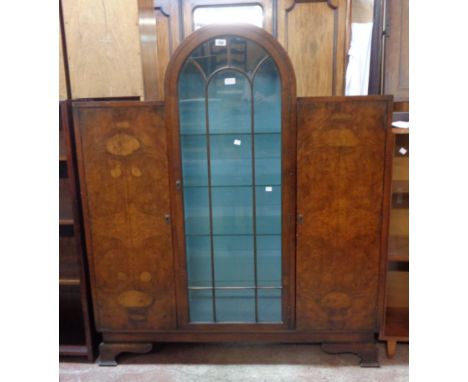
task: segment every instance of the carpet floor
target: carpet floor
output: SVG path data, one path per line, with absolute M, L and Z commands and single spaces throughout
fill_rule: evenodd
M 331 355 L 322 352 L 318 345 L 298 344 L 259 345 L 247 344 L 165 344 L 160 348 L 144 355 L 123 354 L 118 359 L 119 363 L 118 367 L 99 367 L 97 363 L 60 362 L 60 382 L 67 382 L 232 382 L 264 382 L 355 382 L 408 382 L 408 344 L 398 344 L 396 356 L 392 359 L 386 358 L 384 345 L 379 343 L 380 360 L 381 368 L 360 368 L 358 357 L 351 354 Z

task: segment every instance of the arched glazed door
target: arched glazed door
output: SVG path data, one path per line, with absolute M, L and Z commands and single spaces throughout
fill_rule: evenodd
M 169 140 L 169 156 L 171 171 L 174 243 L 178 253 L 176 266 L 178 313 L 178 322 L 180 327 L 205 328 L 210 325 L 227 329 L 233 325 L 237 328 L 258 329 L 260 324 L 272 328 L 292 327 L 294 320 L 295 159 L 295 83 L 293 70 L 285 52 L 271 36 L 259 28 L 251 26 L 236 27 L 212 26 L 197 31 L 183 42 L 172 58 L 166 77 L 167 112 L 166 117 Z

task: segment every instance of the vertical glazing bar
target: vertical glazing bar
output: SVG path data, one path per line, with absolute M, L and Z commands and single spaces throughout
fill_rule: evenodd
M 231 41 L 232 37 L 228 38 L 226 38 L 227 44 L 227 67 L 231 67 Z
M 208 102 L 208 90 L 209 82 L 205 82 L 205 117 L 206 133 L 207 157 L 208 189 L 209 216 L 210 236 L 210 254 L 212 285 L 212 298 L 213 320 L 215 322 L 217 322 L 216 311 L 216 300 L 215 279 L 214 256 L 213 226 L 212 204 L 211 179 L 211 163 L 210 144 L 209 125 Z
M 253 81 L 249 81 L 250 88 L 251 92 L 251 142 L 252 176 L 253 205 L 253 240 L 254 282 L 255 290 L 254 288 L 255 298 L 255 322 L 259 323 L 258 314 L 258 289 L 257 254 L 257 247 L 256 224 L 256 193 L 255 170 L 255 145 L 254 122 L 254 100 Z

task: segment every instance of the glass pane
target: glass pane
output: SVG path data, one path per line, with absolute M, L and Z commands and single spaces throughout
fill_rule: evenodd
M 248 290 L 216 290 L 216 317 L 218 322 L 255 322 L 255 291 L 252 289 Z
M 180 129 L 181 134 L 205 134 L 206 130 L 205 113 L 205 83 L 202 76 L 196 67 L 192 63 L 187 63 L 182 70 L 179 81 L 179 107 Z
M 189 287 L 211 287 L 212 283 L 211 270 L 211 260 L 210 237 L 208 236 L 186 236 L 186 243 L 187 266 Z
M 184 186 L 208 186 L 208 168 L 207 161 L 206 138 L 204 135 L 196 136 L 190 135 L 188 136 L 181 136 L 182 166 L 184 181 Z
M 230 64 L 235 67 L 239 68 L 251 76 L 258 65 L 261 61 L 267 57 L 267 52 L 257 44 L 249 40 L 239 37 L 233 37 L 229 39 L 229 45 L 231 61 Z
M 251 134 L 251 94 L 249 82 L 246 77 L 238 72 L 230 70 L 226 70 L 216 74 L 211 80 L 208 86 L 208 102 L 209 128 L 210 134 L 236 134 L 240 133 Z
M 247 185 L 252 185 L 252 157 L 251 135 L 219 135 L 210 137 L 211 157 L 211 182 L 212 186 Z
M 281 188 L 277 186 L 261 186 L 256 188 L 256 230 L 257 234 L 273 235 L 274 234 L 281 235 Z
M 274 132 L 281 132 L 281 84 L 278 70 L 274 62 L 271 58 L 262 64 L 255 76 L 253 88 L 254 100 L 254 119 L 255 133 Z
M 212 189 L 212 203 L 213 225 L 213 234 L 217 235 L 221 234 L 228 235 L 253 234 L 253 195 L 251 187 L 217 187 Z
M 213 307 L 212 290 L 189 290 L 190 320 L 192 322 L 213 322 Z
M 186 235 L 204 234 L 209 235 L 210 233 L 209 218 L 209 204 L 208 187 L 184 187 L 184 203 L 185 225 L 185 231 Z
M 193 52 L 190 57 L 195 61 L 201 66 L 206 77 L 216 70 L 227 65 L 227 39 L 222 37 L 210 40 L 202 44 L 196 49 Z
M 244 23 L 252 24 L 261 28 L 263 27 L 263 10 L 261 6 L 257 5 L 236 5 L 232 6 L 207 6 L 194 8 L 193 17 L 194 31 L 204 26 L 212 24 L 221 24 Z
M 257 236 L 257 264 L 258 286 L 270 286 L 281 287 L 281 272 L 282 268 L 281 261 L 281 249 L 282 247 L 280 234 L 273 236 Z
M 279 322 L 282 320 L 281 303 L 281 289 L 258 289 L 258 316 L 259 322 Z
M 259 134 L 255 136 L 255 171 L 256 177 L 255 181 L 257 185 L 274 186 L 279 186 L 281 183 L 281 134 Z
M 224 236 L 222 237 L 214 237 L 215 269 L 215 287 L 247 286 L 251 287 L 255 285 L 254 278 L 253 236 Z

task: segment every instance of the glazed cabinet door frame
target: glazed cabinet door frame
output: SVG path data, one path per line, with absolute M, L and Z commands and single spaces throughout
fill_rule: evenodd
M 296 98 L 294 70 L 286 52 L 272 36 L 260 28 L 248 25 L 241 26 L 209 26 L 196 31 L 186 38 L 173 54 L 166 73 L 165 82 L 166 109 L 165 114 L 169 167 L 173 241 L 176 281 L 177 317 L 179 329 L 199 331 L 210 330 L 221 332 L 251 332 L 281 330 L 294 328 L 295 304 L 295 231 L 296 209 Z M 218 36 L 232 36 L 244 38 L 260 45 L 271 57 L 277 65 L 281 81 L 281 102 L 282 144 L 281 148 L 282 164 L 282 225 L 282 319 L 282 323 L 248 323 L 244 324 L 218 323 L 189 323 L 188 286 L 184 228 L 184 209 L 182 188 L 179 183 L 182 179 L 182 165 L 179 126 L 178 82 L 180 73 L 191 52 L 201 44 Z

